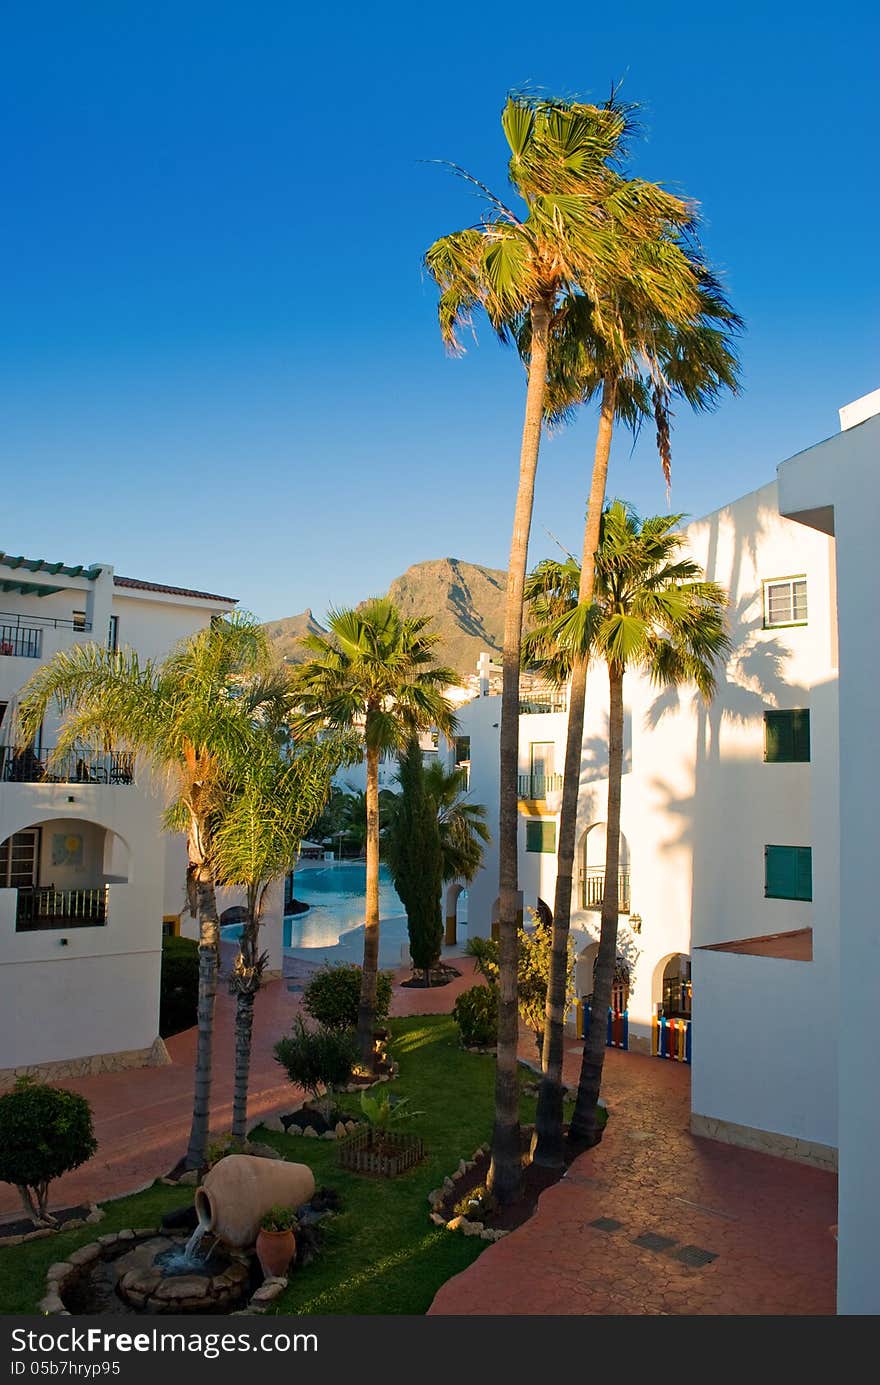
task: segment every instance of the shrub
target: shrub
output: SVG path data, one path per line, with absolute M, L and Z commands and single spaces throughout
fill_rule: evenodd
M 171 1036 L 195 1025 L 197 1021 L 199 970 L 198 943 L 193 939 L 171 936 L 163 938 L 159 1032 L 163 1038 Z
M 92 1157 L 97 1147 L 89 1102 L 79 1094 L 21 1077 L 11 1091 L 0 1097 L 0 1180 L 16 1185 L 29 1216 L 36 1222 L 51 1221 L 46 1212 L 49 1186 L 52 1180 L 79 1166 Z
M 299 1015 L 294 1022 L 292 1033 L 278 1041 L 274 1050 L 276 1059 L 285 1069 L 291 1081 L 315 1097 L 322 1086 L 329 1090 L 349 1082 L 358 1054 L 356 1035 L 353 1029 L 332 1029 L 322 1026 L 309 1030 Z
M 323 1027 L 336 1030 L 356 1029 L 361 987 L 362 968 L 355 964 L 338 964 L 325 967 L 315 973 L 304 990 L 303 1003 L 305 1011 Z M 379 972 L 377 982 L 375 1019 L 380 1026 L 387 1020 L 391 1004 L 392 984 L 390 973 Z
M 497 1210 L 497 1202 L 493 1194 L 483 1184 L 476 1187 L 466 1194 L 454 1204 L 453 1211 L 454 1215 L 464 1217 L 470 1220 L 482 1221 Z
M 497 1042 L 498 1001 L 496 987 L 477 985 L 461 993 L 456 1000 L 453 1010 L 453 1017 L 459 1027 L 462 1043 L 467 1047 L 490 1047 Z

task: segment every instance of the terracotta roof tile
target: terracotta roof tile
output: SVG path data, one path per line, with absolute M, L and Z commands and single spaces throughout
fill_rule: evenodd
M 222 602 L 228 604 L 236 604 L 238 599 L 213 593 L 163 584 L 155 583 L 114 575 L 114 585 L 137 590 L 150 591 L 200 599 Z

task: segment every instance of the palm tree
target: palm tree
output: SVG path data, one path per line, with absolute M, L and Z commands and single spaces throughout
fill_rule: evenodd
M 505 340 L 525 316 L 530 335 L 525 412 L 506 593 L 500 743 L 499 883 L 500 970 L 495 1123 L 489 1183 L 499 1202 L 508 1203 L 518 1196 L 522 1179 L 519 1143 L 517 1063 L 517 800 L 519 682 L 524 588 L 535 479 L 546 397 L 548 356 L 552 331 L 563 301 L 578 290 L 590 298 L 597 333 L 613 337 L 615 323 L 602 306 L 614 300 L 614 286 L 626 280 L 638 301 L 670 314 L 692 312 L 695 284 L 682 242 L 693 217 L 688 205 L 655 185 L 623 176 L 615 169 L 632 126 L 632 111 L 612 96 L 604 106 L 511 95 L 502 114 L 502 127 L 510 150 L 509 179 L 525 205 L 525 215 L 518 214 L 474 177 L 455 168 L 484 198 L 488 209 L 480 224 L 442 237 L 426 252 L 425 266 L 440 288 L 439 317 L 442 336 L 451 350 L 459 350 L 457 331 L 481 307 L 498 335 Z M 640 253 L 646 238 L 655 247 L 650 258 Z
M 59 761 L 77 748 L 129 749 L 170 782 L 172 800 L 163 818 L 166 830 L 185 831 L 188 856 L 187 891 L 199 921 L 199 956 L 198 1029 L 193 1114 L 186 1159 L 187 1167 L 200 1167 L 204 1162 L 209 1127 L 214 1003 L 216 990 L 219 933 L 213 857 L 213 829 L 229 793 L 230 766 L 241 763 L 250 746 L 254 715 L 283 696 L 283 688 L 273 674 L 265 634 L 251 617 L 236 612 L 179 643 L 163 662 L 141 662 L 133 649 L 112 651 L 90 642 L 59 652 L 33 675 L 23 691 L 19 714 L 22 740 L 28 743 L 36 734 L 50 705 L 56 704 L 63 717 L 54 754 Z
M 593 1145 L 601 1136 L 595 1119 L 605 1053 L 605 1027 L 602 1019 L 610 1003 L 617 954 L 619 857 L 624 715 L 623 692 L 625 671 L 638 668 L 660 685 L 679 685 L 690 680 L 706 700 L 714 694 L 716 663 L 729 647 L 724 616 L 727 600 L 719 585 L 704 580 L 697 563 L 680 555 L 684 540 L 675 530 L 682 518 L 681 514 L 640 520 L 623 502 L 614 501 L 604 510 L 595 558 L 594 601 L 585 612 L 578 600 L 580 573 L 576 561 L 540 563 L 527 587 L 537 627 L 526 637 L 527 652 L 557 681 L 569 677 L 576 658 L 605 662 L 609 681 L 609 759 L 605 873 L 598 955 L 594 972 L 593 1019 L 585 1045 L 576 1106 L 570 1129 L 571 1139 Z
M 259 935 L 267 889 L 292 869 L 302 839 L 328 800 L 332 775 L 351 755 L 350 741 L 337 735 L 291 747 L 281 744 L 270 726 L 257 725 L 234 788 L 214 830 L 212 856 L 216 880 L 221 884 L 245 887 L 247 915 L 229 986 L 236 999 L 234 1081 L 232 1135 L 243 1142 L 247 1128 L 247 1105 L 254 1004 L 267 958 L 259 949 Z
M 616 314 L 618 330 L 611 343 L 596 332 L 591 304 L 581 296 L 568 301 L 551 344 L 547 410 L 555 422 L 572 413 L 577 405 L 599 400 L 600 410 L 584 529 L 577 604 L 586 612 L 593 598 L 594 562 L 605 495 L 613 428 L 617 420 L 637 433 L 644 419 L 653 416 L 662 466 L 669 485 L 671 463 L 669 419 L 671 399 L 682 399 L 696 410 L 711 410 L 723 390 L 738 391 L 738 363 L 732 339 L 742 326 L 712 273 L 695 257 L 694 272 L 699 281 L 698 314 L 684 323 L 673 322 L 630 302 L 626 285 L 621 291 Z M 572 663 L 568 687 L 567 731 L 558 840 L 551 957 L 542 1060 L 543 1072 L 536 1112 L 535 1162 L 556 1168 L 563 1165 L 563 1101 L 562 1076 L 565 994 L 588 660 L 575 657 Z M 528 351 L 528 326 L 523 322 L 519 349 Z
M 471 802 L 468 796 L 466 771 L 459 769 L 448 770 L 437 758 L 424 767 L 426 791 L 436 806 L 442 858 L 442 877 L 444 884 L 459 879 L 470 885 L 481 867 L 484 853 L 483 849 L 492 839 L 486 821 L 487 811 L 484 805 Z
M 433 651 L 440 637 L 428 633 L 429 617 L 404 618 L 391 601 L 378 597 L 356 610 L 346 609 L 330 612 L 328 636 L 309 636 L 301 642 L 313 657 L 296 671 L 297 697 L 305 723 L 358 732 L 364 745 L 366 760 L 366 891 L 364 955 L 358 1022 L 358 1040 L 362 1063 L 372 1069 L 379 945 L 379 761 L 383 752 L 401 750 L 413 733 L 433 727 L 448 735 L 456 725 L 451 705 L 441 690 L 459 681 L 455 672 L 434 662 Z

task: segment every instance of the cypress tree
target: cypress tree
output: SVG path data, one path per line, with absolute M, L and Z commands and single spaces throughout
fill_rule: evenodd
M 400 760 L 399 779 L 401 791 L 393 819 L 387 831 L 386 856 L 397 892 L 406 910 L 413 968 L 423 969 L 429 985 L 431 969 L 440 961 L 443 932 L 441 899 L 442 893 L 442 854 L 436 806 L 426 788 L 422 756 L 417 738 L 413 736 Z

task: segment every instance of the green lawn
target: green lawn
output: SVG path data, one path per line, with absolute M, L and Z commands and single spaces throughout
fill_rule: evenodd
M 335 1188 L 343 1199 L 340 1214 L 321 1223 L 325 1240 L 319 1257 L 308 1267 L 294 1272 L 289 1288 L 278 1301 L 277 1312 L 305 1314 L 420 1314 L 426 1311 L 441 1283 L 468 1266 L 486 1247 L 486 1243 L 437 1228 L 428 1219 L 427 1193 L 455 1169 L 457 1162 L 490 1138 L 493 1112 L 494 1059 L 466 1053 L 459 1047 L 455 1022 L 443 1015 L 392 1020 L 392 1052 L 400 1066 L 399 1076 L 389 1087 L 396 1095 L 410 1097 L 410 1110 L 422 1112 L 404 1127 L 422 1134 L 428 1152 L 420 1165 L 394 1180 L 358 1176 L 336 1167 L 334 1144 L 260 1131 L 255 1138 L 274 1145 L 292 1160 L 310 1163 L 318 1184 Z M 107 1217 L 98 1227 L 89 1227 L 9 1249 L 0 1249 L 0 1307 L 5 1314 L 33 1312 L 44 1293 L 46 1267 L 106 1231 L 158 1223 L 162 1213 L 191 1201 L 192 1189 L 156 1185 L 145 1192 L 106 1205 Z M 533 1120 L 534 1098 L 522 1098 L 521 1119 Z M 342 1098 L 354 1113 L 358 1108 L 357 1096 Z M 524 1082 L 534 1076 L 523 1071 Z

